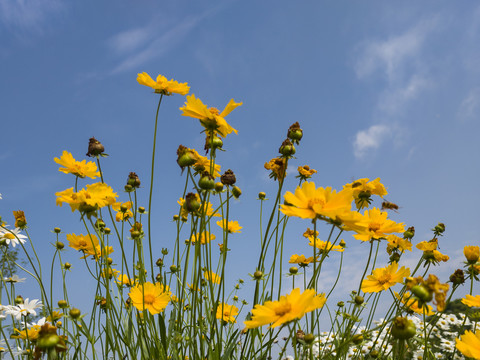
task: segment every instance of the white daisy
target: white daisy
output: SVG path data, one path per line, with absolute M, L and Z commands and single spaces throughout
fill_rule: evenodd
M 17 320 L 21 320 L 22 316 L 27 316 L 32 313 L 35 317 L 37 314 L 35 310 L 38 308 L 41 308 L 43 305 L 40 300 L 36 299 L 31 301 L 30 302 L 28 297 L 24 302 L 24 303 L 17 306 L 7 306 L 7 309 L 5 310 L 5 314 L 8 314 L 14 316 Z
M 25 282 L 26 278 L 20 278 L 18 275 L 14 274 L 13 276 L 9 277 L 5 277 L 4 280 L 6 282 L 14 283 L 18 283 Z
M 0 228 L 0 239 L 5 239 L 7 246 L 11 243 L 13 247 L 20 243 L 24 244 L 26 242 L 27 236 L 20 234 L 21 229 L 17 228 L 13 229 L 15 230 L 5 229 L 8 225 L 3 228 Z

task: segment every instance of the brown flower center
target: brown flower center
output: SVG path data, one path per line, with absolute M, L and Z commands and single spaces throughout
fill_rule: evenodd
M 144 297 L 144 302 L 145 304 L 149 304 L 149 305 L 153 304 L 155 300 L 155 296 L 152 294 L 145 294 Z
M 291 304 L 287 303 L 286 304 L 282 304 L 278 306 L 275 310 L 275 314 L 279 316 L 282 316 L 286 314 L 291 311 Z

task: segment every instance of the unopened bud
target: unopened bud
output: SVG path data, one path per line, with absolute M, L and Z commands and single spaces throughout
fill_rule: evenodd
M 54 230 L 54 232 L 58 234 L 59 232 L 60 234 L 61 230 L 59 227 L 55 227 Z
M 296 151 L 295 147 L 289 139 L 286 139 L 282 144 L 279 149 L 279 153 L 287 157 L 294 155 Z
M 258 270 L 254 272 L 254 277 L 256 280 L 260 280 L 263 276 L 263 272 Z
M 219 182 L 217 182 L 216 184 L 215 182 L 215 187 L 214 187 L 216 192 L 220 192 L 223 191 L 224 186 L 223 183 Z
M 297 274 L 298 272 L 298 268 L 296 267 L 291 267 L 289 270 L 290 274 Z
M 236 182 L 236 177 L 234 173 L 231 169 L 229 169 L 222 175 L 221 176 L 221 180 L 222 184 L 227 185 L 234 185 Z
M 232 193 L 234 197 L 238 199 L 241 195 L 242 193 L 241 189 L 237 186 L 234 186 L 232 189 Z
M 76 308 L 72 308 L 69 313 L 69 315 L 70 315 L 72 319 L 78 319 L 80 317 L 81 313 L 81 311 L 80 310 Z
M 139 188 L 141 184 L 141 182 L 138 176 L 135 172 L 130 172 L 128 176 L 127 183 L 129 185 L 130 185 L 135 188 Z
M 65 246 L 63 242 L 56 241 L 58 242 L 55 243 L 55 247 L 59 250 L 62 250 L 64 247 Z
M 264 200 L 266 196 L 266 193 L 264 192 L 259 192 L 258 197 L 260 200 Z
M 357 295 L 356 297 L 355 295 L 354 301 L 356 305 L 360 305 L 364 303 L 364 298 L 361 296 Z
M 297 122 L 293 124 L 292 124 L 288 130 L 287 133 L 287 137 L 293 141 L 293 143 L 298 144 L 300 143 L 298 142 L 302 139 L 303 135 L 303 131 L 300 127 L 299 123 Z
M 210 175 L 208 171 L 205 171 L 200 179 L 198 183 L 199 187 L 204 190 L 212 190 L 215 186 L 215 184 L 214 177 Z
M 93 157 L 100 155 L 104 152 L 104 147 L 98 140 L 93 137 L 89 139 L 88 151 L 86 155 L 86 156 Z

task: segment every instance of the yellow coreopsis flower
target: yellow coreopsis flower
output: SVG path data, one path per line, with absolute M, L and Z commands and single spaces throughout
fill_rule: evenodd
M 205 279 L 213 283 L 220 284 L 221 282 L 221 277 L 219 276 L 215 273 L 211 271 L 205 271 L 203 274 Z
M 468 294 L 467 293 L 466 297 L 461 300 L 462 303 L 470 307 L 480 307 L 480 295 L 473 296 Z
M 189 149 L 193 152 L 195 159 L 196 157 L 196 161 L 193 165 L 194 170 L 195 168 L 196 173 L 200 173 L 201 175 L 204 171 L 208 171 L 214 178 L 216 178 L 220 176 L 221 169 L 221 165 L 217 164 L 214 164 L 213 171 L 213 173 L 210 173 L 211 165 L 211 160 L 206 157 L 201 155 L 194 149 Z
M 91 255 L 94 256 L 97 254 L 97 247 L 100 248 L 98 238 L 94 235 L 78 235 L 74 234 L 67 234 L 66 237 L 69 242 L 69 246 L 74 249 L 83 252 L 85 256 L 82 258 L 85 258 Z
M 244 322 L 247 328 L 256 328 L 267 324 L 271 324 L 270 328 L 273 328 L 302 317 L 306 313 L 322 307 L 326 303 L 326 298 L 324 294 L 316 295 L 314 289 L 308 289 L 301 293 L 299 288 L 296 288 L 289 294 L 280 297 L 280 300 L 276 301 L 268 301 L 263 305 L 257 304 L 251 311 L 252 315 L 252 319 Z
M 142 285 L 137 285 L 131 288 L 129 295 L 133 305 L 140 311 L 147 310 L 153 315 L 157 314 L 164 311 L 170 300 L 171 295 L 169 291 L 164 288 L 160 283 L 154 283 L 147 282 Z
M 371 181 L 367 178 L 363 178 L 357 180 L 352 183 L 344 185 L 344 189 L 350 189 L 354 192 L 352 194 L 355 200 L 358 209 L 368 207 L 371 201 L 371 195 L 377 195 L 381 197 L 388 194 L 386 190 L 384 185 L 380 182 L 380 178 Z
M 67 174 L 72 174 L 81 178 L 88 177 L 94 179 L 100 176 L 100 172 L 98 172 L 97 166 L 94 162 L 83 160 L 79 162 L 74 159 L 71 153 L 64 150 L 60 159 L 55 157 L 54 161 L 63 167 L 58 168 L 60 169 L 58 170 Z
M 222 303 L 218 305 L 216 314 L 216 318 L 221 320 L 225 322 L 236 323 L 236 316 L 237 316 L 239 312 L 238 308 L 234 305 L 230 305 L 225 303 Z
M 286 166 L 287 162 L 286 158 L 278 158 L 278 157 L 272 159 L 264 164 L 264 168 L 271 171 L 270 178 L 278 179 L 280 180 L 284 179 L 287 173 L 286 172 Z
M 386 236 L 386 238 L 388 242 L 387 249 L 388 254 L 392 254 L 393 250 L 399 249 L 402 253 L 403 252 L 407 250 L 412 252 L 412 244 L 409 240 L 401 238 L 393 234 Z
M 356 239 L 364 241 L 369 241 L 373 239 L 377 239 L 386 238 L 387 235 L 393 233 L 399 233 L 405 231 L 403 223 L 397 223 L 393 220 L 387 219 L 388 213 L 386 212 L 381 212 L 378 208 L 373 208 L 369 210 L 366 210 L 362 216 L 358 218 L 358 225 L 363 226 L 363 229 L 354 229 L 358 234 L 353 235 Z
M 394 292 L 396 297 L 401 300 L 401 301 L 407 309 L 419 314 L 422 315 L 425 313 L 426 316 L 430 316 L 436 313 L 433 310 L 432 306 L 425 304 L 421 307 L 419 305 L 418 299 L 414 297 L 408 292 L 404 293 L 401 299 L 400 296 L 397 292 Z
M 200 234 L 200 236 L 199 237 L 198 233 L 192 234 L 189 240 L 187 238 L 186 243 L 190 242 L 193 244 L 194 244 L 198 241 L 200 241 L 200 244 L 204 245 L 208 243 L 210 243 L 210 241 L 215 240 L 216 236 L 206 231 Z
M 87 185 L 87 189 L 83 189 L 76 193 L 71 188 L 55 194 L 57 196 L 56 205 L 62 206 L 65 203 L 69 204 L 73 213 L 73 211 L 77 210 L 88 213 L 96 210 L 99 208 L 115 204 L 116 200 L 117 194 L 113 192 L 113 189 L 104 183 L 96 183 Z
M 13 211 L 13 214 L 15 218 L 15 227 L 17 228 L 24 229 L 26 228 L 27 222 L 25 216 L 24 211 L 19 210 L 17 211 Z
M 320 187 L 316 188 L 314 182 L 304 182 L 301 187 L 297 187 L 294 194 L 287 192 L 284 196 L 285 200 L 288 205 L 282 204 L 280 209 L 286 216 L 295 216 L 306 219 L 314 219 L 319 216 L 327 217 L 333 219 L 341 218 L 342 215 L 351 210 L 351 190 L 343 190 L 338 193 L 330 187 L 324 188 Z
M 313 247 L 315 246 L 316 248 L 320 250 L 320 252 L 328 252 L 333 251 L 342 252 L 345 250 L 343 246 L 338 245 L 334 245 L 334 244 L 328 241 L 323 241 L 317 238 L 315 239 L 316 238 L 312 236 L 308 238 L 309 240 L 309 245 Z
M 133 286 L 135 283 L 135 279 L 132 279 L 127 276 L 129 275 L 123 274 L 119 274 L 117 278 L 117 284 L 122 285 L 129 287 Z
M 295 254 L 293 255 L 292 255 L 289 261 L 289 263 L 293 263 L 298 264 L 303 267 L 309 266 L 307 265 L 311 263 L 315 260 L 314 259 L 313 256 L 308 258 L 306 258 L 304 254 L 300 255 Z
M 237 134 L 237 130 L 230 126 L 224 118 L 237 107 L 242 105 L 244 103 L 236 103 L 232 98 L 230 101 L 222 112 L 220 113 L 218 109 L 213 107 L 209 108 L 199 99 L 193 95 L 187 96 L 187 101 L 184 106 L 180 108 L 183 116 L 187 116 L 199 119 L 202 126 L 206 129 L 212 131 L 221 136 L 224 137 L 232 132 Z
M 480 247 L 478 246 L 465 246 L 464 249 L 464 254 L 468 262 L 472 264 L 476 263 L 480 257 Z
M 239 225 L 238 221 L 228 221 L 228 224 L 226 224 L 226 220 L 224 219 L 216 222 L 216 224 L 229 233 L 241 233 L 241 231 L 240 231 L 243 227 Z
M 187 83 L 178 83 L 178 81 L 172 80 L 168 80 L 164 75 L 158 75 L 156 81 L 155 81 L 145 72 L 138 74 L 137 79 L 138 83 L 152 88 L 156 91 L 154 92 L 168 96 L 174 93 L 184 95 L 188 94 L 190 88 Z
M 112 209 L 116 211 L 117 211 L 115 218 L 117 222 L 124 221 L 128 219 L 133 217 L 133 212 L 129 209 L 131 209 L 133 205 L 131 201 L 128 201 L 123 203 L 119 202 L 116 202 L 116 203 L 112 205 Z M 122 212 L 122 208 L 127 210 Z
M 305 166 L 299 166 L 298 169 L 299 174 L 301 178 L 306 179 L 310 178 L 313 174 L 317 173 L 318 172 L 314 169 L 312 169 L 307 165 L 303 165 Z
M 11 335 L 12 338 L 17 339 L 27 340 L 32 341 L 37 340 L 39 336 L 39 332 L 42 326 L 38 325 L 34 325 L 30 328 L 28 328 L 23 330 L 19 330 L 15 328 L 13 329 L 18 333 L 14 335 Z
M 475 359 L 480 359 L 480 330 L 475 333 L 467 330 L 461 337 L 456 339 L 456 347 L 461 353 L 467 357 Z
M 410 270 L 402 266 L 399 270 L 397 261 L 393 263 L 384 268 L 378 268 L 373 270 L 372 275 L 368 275 L 367 278 L 362 281 L 361 290 L 366 293 L 374 292 L 378 292 L 386 290 L 398 283 L 402 283 L 404 278 L 410 276 Z

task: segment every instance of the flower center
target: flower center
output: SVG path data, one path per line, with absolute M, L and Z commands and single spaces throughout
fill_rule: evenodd
M 369 223 L 369 228 L 367 229 L 371 232 L 374 232 L 375 233 L 381 228 L 381 224 L 375 223 L 371 223 L 370 225 Z
M 144 296 L 144 300 L 145 304 L 149 304 L 149 305 L 153 304 L 155 300 L 155 296 L 151 294 L 145 294 Z
M 383 284 L 388 283 L 391 279 L 391 274 L 385 274 L 383 275 L 377 279 L 378 282 L 383 285 Z
M 11 240 L 15 239 L 15 236 L 12 234 L 10 233 L 6 233 L 2 236 L 6 239 L 10 239 Z
M 218 109 L 214 107 L 211 107 L 207 110 L 210 110 L 208 111 L 214 115 L 219 115 L 219 111 Z
M 282 316 L 286 314 L 291 311 L 291 304 L 287 303 L 286 304 L 282 304 L 278 306 L 275 310 L 275 314 L 279 316 Z
M 309 209 L 313 209 L 313 206 L 319 204 L 323 207 L 322 208 L 324 207 L 325 203 L 326 202 L 322 199 L 317 198 L 313 198 L 308 200 L 308 207 Z

